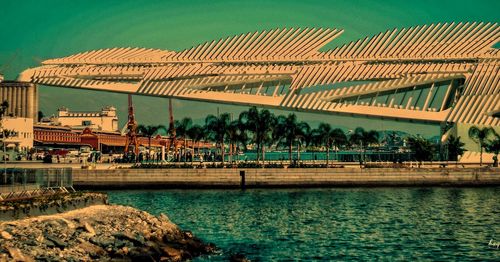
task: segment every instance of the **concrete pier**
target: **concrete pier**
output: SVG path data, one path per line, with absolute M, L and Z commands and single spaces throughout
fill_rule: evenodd
M 314 168 L 266 169 L 262 168 L 246 169 L 207 169 L 132 169 L 96 170 L 81 170 L 73 169 L 73 182 L 76 189 L 90 188 L 94 189 L 143 188 L 241 188 L 242 183 L 240 171 L 245 171 L 245 188 L 265 187 L 325 187 L 348 186 L 489 186 L 500 185 L 500 168 L 369 168 L 365 169 L 355 168 Z

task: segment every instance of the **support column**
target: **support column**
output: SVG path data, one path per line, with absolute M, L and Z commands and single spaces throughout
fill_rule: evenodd
M 19 86 L 15 89 L 17 89 L 16 103 L 17 105 L 16 112 L 16 116 L 18 117 L 22 117 L 22 101 L 23 99 L 22 92 L 24 88 L 21 86 Z
M 441 104 L 440 111 L 442 111 L 444 110 L 448 100 L 451 92 L 454 88 L 453 87 L 453 82 L 456 80 L 451 80 Z
M 431 87 L 425 101 L 424 105 L 422 109 L 423 111 L 427 111 L 428 108 L 430 103 L 431 97 L 433 96 L 434 86 L 435 88 L 435 83 L 432 83 Z

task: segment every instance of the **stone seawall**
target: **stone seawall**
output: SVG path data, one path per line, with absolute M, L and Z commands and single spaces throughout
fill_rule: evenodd
M 500 168 L 368 168 L 364 169 L 356 168 L 314 168 L 266 169 L 262 168 L 246 169 L 207 169 L 125 169 L 103 170 L 73 170 L 73 183 L 76 188 L 101 188 L 105 189 L 116 188 L 239 188 L 243 182 L 240 173 L 244 172 L 244 183 L 246 187 L 317 187 L 340 186 L 421 186 L 425 185 L 446 186 L 480 186 L 500 185 Z

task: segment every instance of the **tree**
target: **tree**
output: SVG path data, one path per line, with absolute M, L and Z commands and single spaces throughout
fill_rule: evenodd
M 225 145 L 224 143 L 230 122 L 230 116 L 227 112 L 217 116 L 212 115 L 208 115 L 205 120 L 205 129 L 207 130 L 209 137 L 221 148 L 222 163 L 224 166 L 225 150 Z
M 42 111 L 38 111 L 37 116 L 37 122 L 41 122 L 42 120 L 45 116 L 43 112 Z
M 466 144 L 460 141 L 460 136 L 458 137 L 450 136 L 446 144 L 447 148 L 447 160 L 450 161 L 458 161 L 458 156 L 461 156 L 466 150 L 462 147 Z
M 494 130 L 490 127 L 488 127 L 480 128 L 476 126 L 472 126 L 469 130 L 468 134 L 471 139 L 475 142 L 479 144 L 480 150 L 480 166 L 482 166 L 482 160 L 483 150 L 485 146 L 486 146 L 488 142 L 488 138 L 494 134 Z
M 139 125 L 138 128 L 138 134 L 140 135 L 148 138 L 148 154 L 147 159 L 148 161 L 151 155 L 151 139 L 161 130 L 167 131 L 166 127 L 162 125 L 149 125 L 147 126 L 143 125 Z
M 0 105 L 0 119 L 4 118 L 3 117 L 7 112 L 7 110 L 9 106 L 9 104 L 7 100 L 3 101 Z
M 183 119 L 179 120 L 175 120 L 174 123 L 177 138 L 182 139 L 183 139 L 183 148 L 184 162 L 186 162 L 186 156 L 187 150 L 186 152 L 187 146 L 188 130 L 191 128 L 192 124 L 192 119 L 188 117 L 184 117 Z M 181 154 L 179 154 L 178 159 L 179 162 Z
M 6 150 L 6 145 L 5 140 L 9 137 L 11 136 L 11 130 L 7 130 L 3 128 L 3 118 L 7 111 L 9 105 L 7 101 L 5 99 L 0 105 L 0 127 L 2 134 L 1 132 L 2 139 L 3 149 L 4 165 L 6 162 L 6 156 L 5 158 Z M 4 166 L 4 176 L 6 176 L 6 169 Z
M 293 143 L 297 140 L 297 149 L 298 161 L 299 159 L 300 145 L 303 143 L 309 144 L 309 138 L 310 128 L 308 124 L 304 122 L 298 122 L 295 114 L 290 114 L 286 117 L 281 115 L 277 117 L 276 124 L 273 134 L 274 139 L 277 141 L 277 146 L 282 146 L 288 148 L 288 152 L 290 164 L 292 163 L 292 155 Z
M 348 141 L 347 137 L 342 129 L 338 128 L 334 128 L 330 133 L 330 137 L 331 147 L 334 148 L 335 148 L 335 152 L 336 156 L 335 157 L 337 161 L 338 159 L 338 154 L 337 154 L 340 147 L 346 145 Z
M 313 135 L 313 139 L 315 144 L 321 146 L 325 146 L 326 150 L 326 165 L 329 166 L 330 153 L 330 149 L 334 147 L 339 147 L 346 144 L 347 140 L 346 136 L 342 130 L 338 128 L 332 129 L 331 124 L 324 123 L 320 123 L 317 129 L 312 130 Z
M 407 137 L 407 141 L 411 151 L 414 153 L 414 156 L 416 160 L 419 164 L 419 168 L 422 163 L 422 161 L 431 161 L 433 158 L 433 154 L 435 150 L 435 145 L 433 144 L 428 140 L 421 137 L 413 136 Z
M 193 152 L 194 154 L 194 147 L 195 143 L 198 144 L 199 144 L 200 141 L 206 137 L 204 131 L 205 131 L 203 127 L 197 124 L 196 124 L 192 126 L 187 130 L 187 135 L 193 142 L 193 147 L 192 145 Z M 198 154 L 199 152 L 199 145 L 198 147 Z M 191 163 L 193 160 L 193 158 L 191 158 Z
M 498 133 L 494 132 L 494 138 L 489 142 L 487 144 L 485 148 L 488 153 L 493 153 L 494 155 L 493 159 L 494 161 L 493 165 L 494 167 L 498 167 L 498 155 L 500 152 L 500 136 Z
M 226 132 L 227 141 L 229 145 L 229 162 L 233 162 L 233 157 L 236 145 L 238 144 L 241 129 L 240 128 L 240 121 L 238 120 L 234 120 L 229 123 L 228 129 L 227 127 Z
M 254 106 L 247 111 L 243 111 L 239 116 L 240 122 L 244 125 L 246 130 L 250 131 L 252 134 L 252 141 L 256 144 L 257 148 L 257 164 L 260 160 L 260 157 L 262 152 L 262 160 L 264 161 L 265 144 L 268 144 L 272 142 L 272 133 L 274 128 L 276 124 L 276 117 L 270 111 L 265 109 L 259 110 Z
M 360 127 L 359 127 L 354 130 L 354 131 L 349 138 L 350 143 L 353 145 L 358 145 L 360 149 L 360 163 L 361 165 L 364 161 L 364 155 L 365 149 L 368 145 L 378 143 L 379 141 L 379 134 L 378 132 L 373 130 L 367 131 Z

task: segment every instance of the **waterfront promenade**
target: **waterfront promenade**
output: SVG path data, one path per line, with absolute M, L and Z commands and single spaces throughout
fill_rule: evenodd
M 214 169 L 210 168 L 202 169 L 131 169 L 97 170 L 73 170 L 73 181 L 76 188 L 100 188 L 104 189 L 113 188 L 232 188 L 247 187 L 251 188 L 260 187 L 325 187 L 348 186 L 477 186 L 500 185 L 500 168 L 363 168 L 348 167 L 346 168 L 237 168 Z
M 479 186 L 500 185 L 500 168 L 456 165 L 451 163 L 444 168 L 439 163 L 425 164 L 418 169 L 417 165 L 398 168 L 362 168 L 354 163 L 342 167 L 326 168 L 202 168 L 130 168 L 132 164 L 98 164 L 94 167 L 89 169 L 82 169 L 80 164 L 11 163 L 6 166 L 10 168 L 47 169 L 57 169 L 64 168 L 72 173 L 73 183 L 76 189 L 118 189 L 125 188 L 129 189 L 142 188 L 214 188 L 297 187 L 324 187 L 347 186 Z

